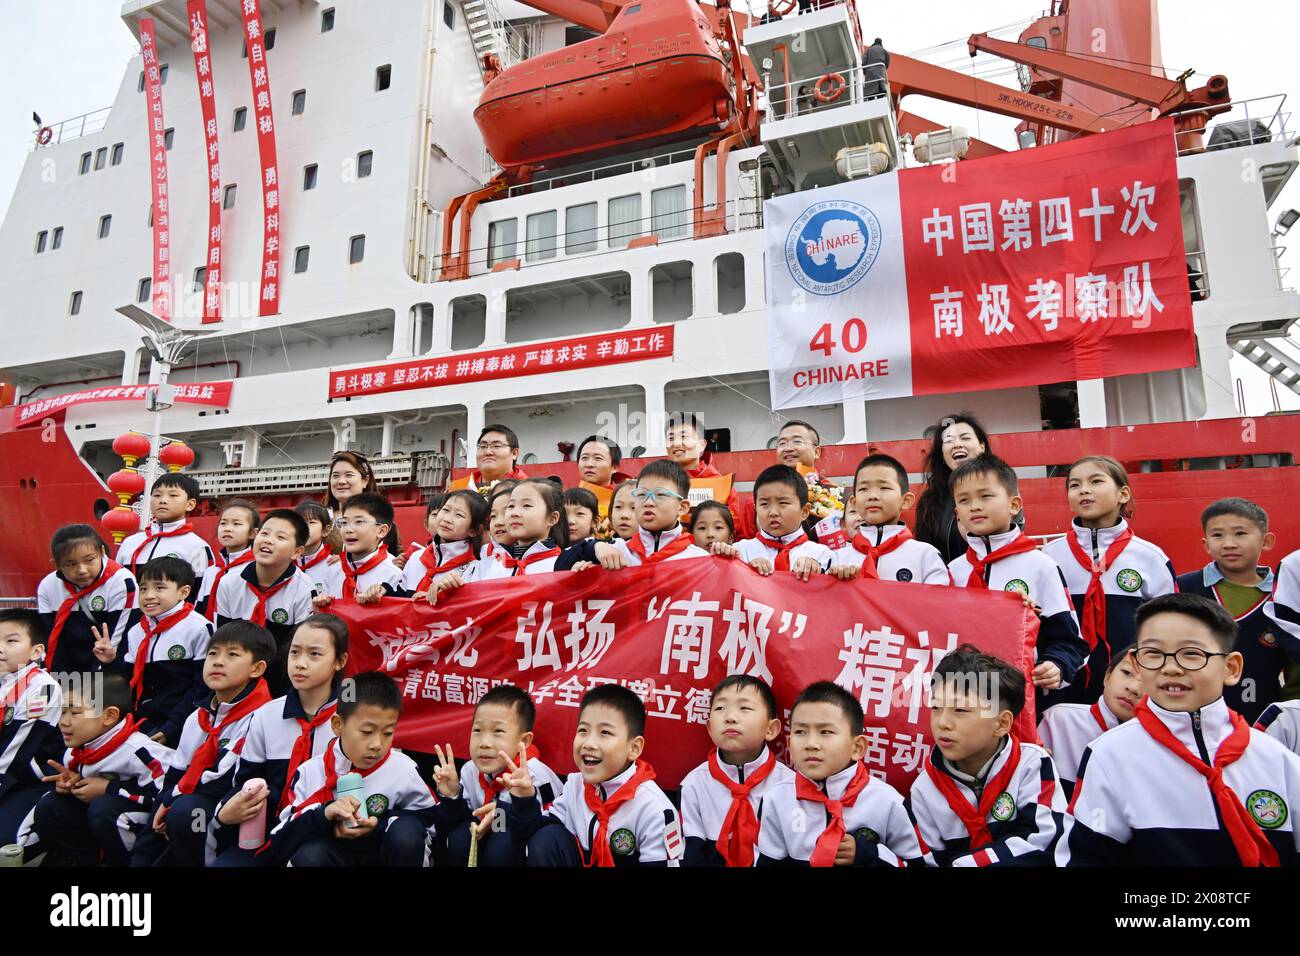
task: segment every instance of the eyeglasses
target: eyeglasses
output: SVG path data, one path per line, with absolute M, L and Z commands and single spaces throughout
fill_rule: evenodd
M 477 443 L 476 447 L 478 451 L 491 451 L 495 452 L 509 449 L 513 447 L 506 442 L 496 441 L 498 442 L 481 442 Z
M 1142 647 L 1133 652 L 1138 665 L 1144 669 L 1153 671 L 1162 669 L 1169 658 L 1173 658 L 1177 666 L 1186 671 L 1197 671 L 1205 668 L 1212 657 L 1228 657 L 1227 652 L 1209 652 L 1193 647 L 1181 648 L 1174 652 L 1165 652 L 1153 647 Z
M 378 524 L 372 519 L 353 519 L 339 518 L 334 523 L 334 527 L 340 530 L 346 530 L 351 527 L 362 528 L 368 526 Z
M 779 439 L 775 446 L 777 450 L 783 450 L 787 448 L 792 448 L 799 449 L 807 447 L 813 447 L 814 443 L 805 440 L 801 438 Z
M 654 505 L 660 497 L 667 499 L 683 500 L 686 496 L 666 489 L 649 489 L 637 488 L 630 493 L 637 503 Z

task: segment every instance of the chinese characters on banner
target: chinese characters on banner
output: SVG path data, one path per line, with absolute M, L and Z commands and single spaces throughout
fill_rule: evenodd
M 221 221 L 222 199 L 213 73 L 208 41 L 208 20 L 205 0 L 188 0 L 187 8 L 203 124 L 207 167 L 206 185 L 209 203 L 209 215 L 203 319 L 204 323 L 219 322 L 221 317 L 220 285 L 221 277 Z
M 258 0 L 240 0 L 252 90 L 254 118 L 258 140 L 264 210 L 263 249 L 259 299 L 259 316 L 279 314 L 280 216 L 281 212 L 274 127 L 267 61 Z
M 405 699 L 396 745 L 429 752 L 438 744 L 467 742 L 475 704 L 491 687 L 507 682 L 528 689 L 537 706 L 536 741 L 544 759 L 560 774 L 573 770 L 571 746 L 581 695 L 597 683 L 621 683 L 636 692 L 647 708 L 646 754 L 663 786 L 671 788 L 706 757 L 710 744 L 706 727 L 711 689 L 729 672 L 757 675 L 773 685 L 788 733 L 790 703 L 805 686 L 817 680 L 833 679 L 859 697 L 866 715 L 867 767 L 906 793 L 929 747 L 928 677 L 939 657 L 967 641 L 1031 671 L 1037 624 L 1016 594 L 948 589 L 942 602 L 927 599 L 920 584 L 872 581 L 842 582 L 825 575 L 803 583 L 784 571 L 764 578 L 737 560 L 704 558 L 622 570 L 547 574 L 469 585 L 434 607 L 405 599 L 386 599 L 377 607 L 336 601 L 330 609 L 350 622 L 351 671 L 383 670 L 395 679 Z M 1036 741 L 1032 697 L 1016 726 L 1023 739 Z M 619 600 L 609 599 L 609 574 L 619 574 Z M 784 733 L 774 749 L 784 755 Z
M 1043 384 L 1187 367 L 1195 364 L 1195 343 L 1183 237 L 1172 119 L 951 166 L 934 166 L 818 190 L 815 204 L 797 194 L 768 202 L 771 382 L 774 407 Z
M 161 82 L 153 18 L 146 18 L 140 20 L 140 41 L 145 80 L 146 104 L 153 211 L 153 246 L 152 301 L 154 314 L 166 321 L 171 321 L 170 256 L 170 218 L 167 173 L 166 132 L 163 113 Z
M 660 328 L 632 330 L 531 344 L 482 352 L 460 353 L 435 359 L 425 359 L 342 370 L 330 370 L 329 399 L 547 373 L 673 356 L 673 326 Z
M 100 388 L 64 394 L 17 406 L 14 410 L 14 425 L 22 425 L 39 420 L 51 413 L 73 405 L 98 402 L 143 401 L 149 392 L 157 389 L 157 384 Z M 180 384 L 175 386 L 175 401 L 179 404 L 196 404 L 219 407 L 228 407 L 234 383 L 226 381 Z

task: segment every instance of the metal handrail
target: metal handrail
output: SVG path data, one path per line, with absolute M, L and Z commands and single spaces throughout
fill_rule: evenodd
M 1203 153 L 1213 129 L 1222 123 L 1243 120 L 1247 122 L 1247 131 L 1251 138 L 1239 146 L 1247 146 L 1287 139 L 1291 134 L 1288 128 L 1291 113 L 1284 110 L 1288 94 L 1281 93 L 1230 101 L 1228 113 L 1217 113 L 1215 122 L 1205 129 L 1205 145 L 1200 148 L 1187 147 L 1179 150 L 1179 156 Z M 1178 112 L 1172 115 L 1177 118 L 1220 110 L 1221 106 L 1216 106 Z M 1259 122 L 1267 134 L 1267 138 L 1256 139 L 1249 124 L 1253 121 Z M 1239 106 L 1242 111 L 1237 115 L 1233 115 Z M 1261 107 L 1265 103 L 1273 104 L 1276 100 L 1276 105 Z M 1238 148 L 1232 145 L 1217 148 Z M 1256 105 L 1252 116 L 1252 103 Z
M 507 197 L 525 195 L 631 173 L 685 161 L 694 157 L 695 149 L 670 152 L 633 160 L 627 160 L 576 172 L 558 174 L 550 177 L 537 179 L 509 188 L 506 193 Z
M 51 124 L 45 126 L 52 131 L 50 142 L 42 146 L 36 138 L 40 132 L 39 128 L 33 131 L 33 143 L 29 151 L 59 144 L 101 131 L 106 127 L 107 119 L 112 107 L 110 106 Z
M 872 63 L 840 70 L 835 70 L 817 76 L 788 80 L 784 82 L 771 82 L 775 69 L 764 71 L 764 85 L 766 93 L 766 121 L 773 121 L 847 105 L 889 98 L 889 86 L 885 64 Z M 845 89 L 836 99 L 823 102 L 815 94 L 816 83 L 835 73 L 844 80 Z M 782 109 L 777 116 L 778 104 Z

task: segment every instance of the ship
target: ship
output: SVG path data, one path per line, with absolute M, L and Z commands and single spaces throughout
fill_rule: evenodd
M 809 420 L 823 436 L 822 474 L 843 484 L 866 452 L 891 452 L 920 480 L 928 425 L 957 410 L 975 411 L 1020 477 L 1032 534 L 1058 533 L 1069 525 L 1062 468 L 1083 453 L 1110 453 L 1130 469 L 1141 535 L 1161 544 L 1181 571 L 1202 564 L 1198 508 L 1216 498 L 1238 494 L 1263 504 L 1282 543 L 1300 539 L 1300 517 L 1288 507 L 1296 482 L 1297 419 L 1284 413 L 1244 419 L 1229 359 L 1242 355 L 1289 391 L 1300 391 L 1300 369 L 1281 344 L 1300 315 L 1300 295 L 1286 284 L 1279 242 L 1297 216 L 1274 208 L 1300 157 L 1281 96 L 1231 90 L 1224 75 L 1198 83 L 1162 61 L 1156 0 L 1058 0 L 1023 23 L 917 53 L 874 56 L 868 5 L 784 0 L 744 11 L 723 0 L 385 0 L 382 11 L 360 0 L 126 0 L 120 17 L 142 42 L 106 110 L 38 126 L 0 234 L 0 289 L 6 339 L 0 383 L 0 490 L 6 514 L 0 597 L 25 603 L 50 567 L 48 539 L 64 523 L 99 523 L 131 502 L 109 484 L 124 465 L 113 444 L 134 430 L 184 465 L 204 492 L 193 522 L 210 539 L 221 502 L 237 495 L 269 508 L 322 497 L 336 450 L 367 454 L 405 541 L 424 538 L 424 502 L 474 468 L 474 443 L 485 425 L 502 422 L 520 435 L 523 471 L 577 483 L 573 444 L 596 432 L 618 438 L 628 474 L 664 451 L 664 418 L 677 410 L 703 413 L 713 464 L 747 494 L 786 418 Z M 1016 148 L 1026 152 L 1136 124 L 1172 119 L 1198 356 L 1194 367 L 1082 382 L 846 403 L 773 412 L 769 395 L 765 200 L 928 164 L 973 162 L 1008 150 L 913 111 L 918 98 L 938 99 L 1018 121 Z M 168 259 L 157 273 L 159 195 L 166 197 Z M 220 215 L 220 282 L 211 273 L 215 216 Z M 1104 57 L 1089 42 L 1099 29 L 1111 38 Z M 156 169 L 165 160 L 169 190 L 158 193 Z M 273 186 L 276 248 L 267 243 Z M 204 15 L 200 58 L 193 12 Z M 978 69 L 952 65 L 969 53 Z

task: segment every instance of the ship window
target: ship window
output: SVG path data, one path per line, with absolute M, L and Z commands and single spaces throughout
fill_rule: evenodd
M 304 273 L 308 270 L 310 246 L 302 246 L 295 249 L 294 258 L 294 273 Z
M 207 267 L 198 267 L 194 273 L 194 287 L 193 291 L 198 292 L 202 291 L 206 287 Z
M 383 91 L 388 89 L 391 85 L 391 79 L 392 69 L 391 65 L 384 65 L 377 68 L 376 73 L 376 91 Z
M 624 248 L 632 238 L 641 234 L 641 194 L 635 194 L 627 196 L 618 197 L 608 200 L 608 226 L 607 241 L 610 248 Z
M 46 249 L 48 237 L 48 231 L 43 230 L 38 233 L 35 252 L 38 254 L 43 253 Z
M 117 143 L 112 147 L 112 151 L 110 159 L 110 165 L 115 166 L 120 165 L 122 161 L 124 153 L 124 143 Z
M 572 254 L 593 251 L 596 247 L 598 205 L 593 202 L 567 208 L 565 224 L 565 254 Z
M 368 150 L 358 154 L 357 159 L 357 177 L 361 178 L 370 177 L 373 164 L 373 152 Z
M 529 215 L 526 221 L 526 260 L 530 262 L 554 258 L 557 251 L 556 239 L 558 215 L 555 210 Z
M 1048 44 L 1046 38 L 1041 36 L 1034 36 L 1029 38 L 1025 41 L 1027 46 L 1039 49 L 1047 49 Z
M 160 81 L 160 85 L 166 84 L 169 71 L 169 64 L 162 64 L 159 69 Z
M 90 169 L 92 154 L 88 152 L 81 155 L 79 170 L 79 175 L 84 175 L 90 171 Z
M 223 209 L 230 209 L 234 207 L 236 200 L 237 184 L 230 184 L 225 187 L 223 199 Z
M 517 219 L 512 219 L 496 221 L 489 224 L 488 240 L 489 246 L 487 263 L 490 268 L 498 263 L 516 258 L 517 232 Z
M 453 299 L 450 304 L 451 318 L 450 348 L 454 351 L 478 347 L 484 343 L 486 331 L 486 298 L 482 295 L 470 295 Z
M 139 280 L 137 291 L 137 302 L 142 303 L 146 303 L 150 298 L 152 287 L 152 277 L 144 277 Z
M 153 206 L 151 202 L 148 209 L 147 227 L 153 227 Z
M 143 92 L 145 88 L 145 75 L 144 71 L 141 71 L 139 76 L 138 87 L 138 92 Z
M 234 110 L 233 127 L 233 131 L 236 132 L 243 130 L 246 126 L 247 112 L 247 108 L 241 107 Z
M 82 291 L 74 291 L 71 296 L 69 310 L 69 314 L 74 316 L 79 314 L 82 302 Z
M 112 217 L 110 213 L 101 217 L 99 221 L 98 232 L 98 238 L 103 239 L 108 237 L 110 233 Z
M 107 156 L 107 147 L 102 147 L 96 150 L 95 154 L 94 169 L 98 171 L 106 166 Z
M 316 188 L 318 167 L 316 164 L 310 164 L 304 167 L 303 188 L 304 192 Z
M 354 264 L 359 263 L 363 260 L 365 251 L 365 235 L 353 236 L 349 241 L 349 263 Z
M 266 50 L 270 50 L 274 48 L 276 39 L 276 28 L 272 28 L 264 32 L 264 47 Z
M 653 321 L 657 323 L 675 322 L 689 319 L 693 312 L 693 262 L 680 261 L 655 265 L 649 272 L 650 309 Z
M 292 115 L 301 115 L 305 110 L 306 90 L 299 90 L 292 93 L 291 110 Z
M 455 25 L 455 13 L 454 8 L 450 0 L 444 0 L 443 7 L 443 20 L 448 29 L 454 29 Z
M 51 243 L 50 248 L 52 251 L 61 248 L 63 233 L 64 232 L 63 227 L 55 227 L 51 236 Z
M 165 131 L 165 150 L 171 150 L 174 143 L 175 128 L 170 128 Z
M 742 253 L 731 252 L 718 256 L 715 260 L 715 274 L 717 285 L 717 306 L 720 314 L 735 314 L 743 311 L 745 303 L 745 259 Z
M 629 16 L 638 12 L 642 8 L 640 3 L 625 7 L 622 13 L 625 16 Z
M 335 24 L 335 8 L 331 7 L 323 11 L 321 17 L 321 32 L 323 33 L 332 31 Z
M 565 38 L 565 47 L 570 46 L 598 36 L 598 34 L 580 27 L 566 27 Z
M 687 221 L 687 202 L 685 184 L 653 190 L 651 194 L 651 209 L 652 219 L 650 231 L 663 239 L 679 237 L 686 235 Z

